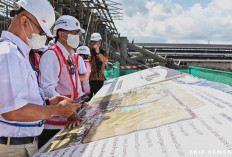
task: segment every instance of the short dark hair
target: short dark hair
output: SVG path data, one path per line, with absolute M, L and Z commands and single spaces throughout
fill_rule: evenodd
M 63 29 L 58 29 L 56 32 L 56 36 L 53 38 L 55 38 L 55 42 L 56 44 L 59 38 L 59 32 L 62 31 L 66 31 Z
M 11 10 L 10 13 L 10 17 L 14 17 L 19 14 L 26 9 L 23 8 L 21 7 L 17 10 Z

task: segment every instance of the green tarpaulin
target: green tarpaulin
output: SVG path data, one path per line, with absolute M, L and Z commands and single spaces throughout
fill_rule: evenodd
M 216 70 L 208 69 L 203 68 L 195 67 L 190 66 L 189 69 L 180 69 L 179 71 L 183 72 L 188 73 L 199 78 L 201 78 L 211 81 L 218 82 L 230 85 L 231 87 L 232 85 L 232 73 L 230 72 Z
M 202 68 L 190 66 L 189 69 L 178 69 L 178 71 L 179 71 L 190 74 L 196 77 L 204 79 L 211 81 L 218 82 L 230 85 L 232 86 L 232 73 L 230 72 L 228 72 L 216 70 Z M 140 70 L 140 69 L 133 70 L 121 69 L 117 68 L 119 67 L 119 63 L 115 63 L 115 68 L 113 69 L 109 69 L 105 70 L 105 75 L 107 80 L 121 76 L 136 72 Z

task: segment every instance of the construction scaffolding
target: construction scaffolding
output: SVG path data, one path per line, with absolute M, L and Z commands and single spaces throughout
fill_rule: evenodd
M 10 14 L 11 9 L 12 11 L 14 0 L 0 0 L 0 34 L 2 30 L 6 30 L 9 26 L 11 21 Z
M 115 50 L 116 46 L 114 43 L 108 43 L 108 34 L 120 35 L 119 34 L 114 22 L 116 20 L 122 20 L 122 9 L 120 8 L 121 4 L 110 0 L 50 0 L 50 1 L 56 11 L 56 15 L 57 19 L 60 15 L 71 15 L 77 18 L 80 22 L 82 27 L 86 30 L 86 34 L 81 38 L 84 43 L 88 44 L 91 33 L 98 32 L 102 35 L 103 41 L 103 47 L 109 51 L 111 48 L 111 51 Z M 16 0 L 0 0 L 0 16 L 1 20 L 0 27 L 0 32 L 8 28 L 11 21 L 10 12 L 13 8 L 13 4 Z
M 90 37 L 92 33 L 97 32 L 102 35 L 102 47 L 108 51 L 110 57 L 110 61 L 114 62 L 119 61 L 121 65 L 136 65 L 147 64 L 146 62 L 142 62 L 131 57 L 128 51 L 132 49 L 143 54 L 152 58 L 157 64 L 167 66 L 173 68 L 180 68 L 179 65 L 175 64 L 172 60 L 158 55 L 133 43 L 129 43 L 126 37 L 120 37 L 120 34 L 117 29 L 114 22 L 116 20 L 122 20 L 123 18 L 121 4 L 112 0 L 49 0 L 55 9 L 56 17 L 57 18 L 62 15 L 70 15 L 76 17 L 80 21 L 81 27 L 85 29 L 86 33 L 81 36 L 81 45 L 88 45 Z M 1 23 L 0 31 L 7 29 L 11 21 L 10 12 L 13 8 L 13 4 L 15 0 L 1 0 L 0 2 L 2 10 L 0 14 L 2 18 Z
M 90 36 L 93 32 L 98 32 L 103 36 L 103 40 L 106 45 L 105 46 L 107 49 L 108 43 L 106 42 L 109 34 L 114 33 L 112 34 L 117 35 L 119 34 L 114 22 L 116 20 L 122 20 L 122 15 L 120 5 L 122 4 L 109 0 L 54 0 L 50 2 L 53 4 L 53 5 L 56 11 L 61 15 L 71 15 L 77 18 L 80 22 L 82 27 L 86 30 L 86 34 L 84 38 L 84 42 L 88 43 L 88 40 Z

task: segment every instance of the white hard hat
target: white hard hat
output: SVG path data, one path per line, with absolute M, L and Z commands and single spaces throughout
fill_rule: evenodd
M 76 53 L 79 54 L 89 55 L 90 53 L 90 49 L 86 46 L 81 46 L 77 48 Z
M 71 30 L 78 30 L 78 29 L 82 32 L 80 33 L 85 33 L 85 30 L 81 28 L 80 23 L 75 17 L 68 15 L 64 15 L 60 16 L 57 20 L 55 24 L 54 31 L 57 31 L 58 29 Z
M 53 37 L 50 28 L 54 25 L 55 21 L 55 15 L 54 10 L 52 6 L 48 0 L 19 0 L 19 1 L 15 3 L 19 6 L 17 7 L 21 7 L 23 8 L 35 17 L 43 30 L 48 36 Z
M 97 41 L 102 40 L 102 38 L 100 34 L 98 33 L 94 33 L 91 35 L 91 39 L 89 40 L 93 41 Z

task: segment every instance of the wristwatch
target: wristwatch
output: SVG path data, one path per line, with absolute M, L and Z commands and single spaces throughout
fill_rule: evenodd
M 50 105 L 49 100 L 49 98 L 47 98 L 45 99 L 46 105 Z

